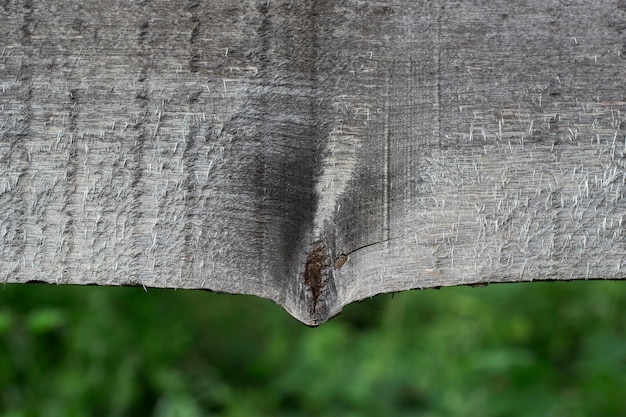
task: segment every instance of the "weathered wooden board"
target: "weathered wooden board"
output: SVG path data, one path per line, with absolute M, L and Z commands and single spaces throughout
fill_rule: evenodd
M 399 0 L 128 1 L 6 0 L 0 6 L 0 281 L 10 282 L 44 281 L 65 284 L 136 285 L 254 294 L 274 300 L 303 322 L 317 325 L 340 311 L 345 304 L 382 292 L 473 283 L 566 279 L 626 279 L 626 2 L 622 0 L 429 1 Z

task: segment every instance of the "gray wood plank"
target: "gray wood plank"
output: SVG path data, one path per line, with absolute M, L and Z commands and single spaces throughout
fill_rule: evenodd
M 10 282 L 40 281 L 63 284 L 141 285 L 146 287 L 189 288 L 256 295 L 276 301 L 301 322 L 319 324 L 338 313 L 345 304 L 380 293 L 451 285 L 541 280 L 622 279 L 626 277 L 625 205 L 626 162 L 626 2 L 622 1 L 428 1 L 198 1 L 86 2 L 18 0 L 0 5 L 0 280 Z

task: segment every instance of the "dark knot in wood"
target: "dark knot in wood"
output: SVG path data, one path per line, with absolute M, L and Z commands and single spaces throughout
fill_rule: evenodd
M 313 315 L 315 315 L 317 304 L 325 284 L 326 255 L 323 246 L 317 245 L 308 252 L 305 265 L 304 274 L 304 283 L 311 293 L 312 299 L 311 311 Z

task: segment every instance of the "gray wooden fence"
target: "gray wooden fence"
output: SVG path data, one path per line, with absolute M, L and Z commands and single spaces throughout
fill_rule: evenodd
M 622 0 L 427 1 L 417 0 L 172 0 L 138 1 L 6 0 L 0 4 L 0 281 L 211 289 L 220 292 L 253 294 L 273 300 L 306 324 L 319 324 L 340 311 L 345 304 L 379 293 L 450 285 L 522 281 L 626 278 L 626 2 Z

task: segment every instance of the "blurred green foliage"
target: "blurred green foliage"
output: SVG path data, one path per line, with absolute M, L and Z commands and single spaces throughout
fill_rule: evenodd
M 60 287 L 41 285 L 8 285 L 0 290 L 0 417 L 56 416 L 76 417 L 121 416 L 188 417 L 205 416 L 468 416 L 626 416 L 626 282 L 576 282 L 497 285 L 479 289 L 464 287 L 385 295 L 346 308 L 341 315 L 318 328 L 309 328 L 295 321 L 276 305 L 254 297 L 221 295 L 204 292 L 128 288 Z

